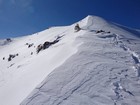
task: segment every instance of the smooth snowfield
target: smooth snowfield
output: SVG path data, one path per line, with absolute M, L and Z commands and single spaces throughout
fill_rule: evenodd
M 101 18 L 94 16 L 89 16 L 83 20 L 78 24 L 82 25 L 82 30 L 76 33 L 77 34 L 84 31 L 86 32 L 84 34 L 77 37 L 76 41 L 84 43 L 78 48 L 77 54 L 76 53 L 68 59 L 60 66 L 50 73 L 42 83 L 36 87 L 34 91 L 20 104 L 23 105 L 140 105 L 140 55 L 139 57 L 140 51 L 140 38 L 135 34 L 128 31 L 123 29 L 117 25 L 108 22 Z M 97 33 L 97 30 L 104 30 L 104 32 Z
M 79 34 L 75 34 L 73 28 L 73 26 L 67 26 L 65 27 L 59 27 L 51 28 L 39 33 L 29 36 L 24 36 L 26 37 L 12 39 L 12 42 L 8 42 L 5 40 L 1 40 L 0 53 L 0 105 L 19 105 L 39 83 L 41 83 L 49 73 L 57 67 L 64 63 L 66 59 L 70 58 L 69 57 L 77 52 L 77 47 L 82 43 L 78 43 L 74 42 L 76 37 L 83 34 L 82 30 Z M 51 46 L 45 50 L 40 52 L 39 54 L 36 54 L 36 49 L 39 44 L 43 44 L 46 41 L 52 41 L 56 39 L 56 38 L 60 37 L 60 41 L 57 43 Z M 17 54 L 18 52 L 18 56 L 17 56 L 10 61 L 8 62 L 9 53 L 10 54 Z M 26 44 L 27 43 L 31 44 L 35 44 L 29 48 Z M 30 54 L 33 52 L 33 55 Z M 5 57 L 4 61 L 3 57 Z

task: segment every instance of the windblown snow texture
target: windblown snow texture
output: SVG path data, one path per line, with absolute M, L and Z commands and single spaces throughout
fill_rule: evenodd
M 77 23 L 70 26 L 64 27 L 58 27 L 49 29 L 36 35 L 15 39 L 7 45 L 1 46 L 1 57 L 4 56 L 7 58 L 7 48 L 14 47 L 16 43 L 22 43 L 19 46 L 20 49 L 12 53 L 19 52 L 19 56 L 12 59 L 12 61 L 7 64 L 7 61 L 0 60 L 0 64 L 3 64 L 2 68 L 0 68 L 1 72 L 1 79 L 0 96 L 0 105 L 66 105 L 140 105 L 140 41 L 139 34 L 133 33 L 137 31 L 121 26 L 117 24 L 111 23 L 99 17 L 93 16 L 89 16 L 79 22 L 78 23 L 81 28 L 81 30 L 77 32 L 74 31 L 74 27 Z M 51 46 L 47 49 L 40 51 L 39 54 L 35 54 L 36 52 L 36 47 L 32 47 L 25 51 L 25 45 L 23 48 L 23 44 L 26 40 L 29 43 L 34 43 L 34 46 L 41 44 L 47 40 L 51 41 L 51 42 L 58 38 L 60 36 L 59 42 Z M 28 54 L 33 51 L 33 55 Z M 19 62 L 17 61 L 22 60 Z

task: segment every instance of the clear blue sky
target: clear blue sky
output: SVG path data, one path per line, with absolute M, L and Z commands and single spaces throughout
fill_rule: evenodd
M 82 19 L 88 15 L 96 15 L 104 18 L 110 21 L 111 21 L 130 27 L 140 29 L 140 0 L 0 0 L 0 38 L 14 37 L 19 36 L 31 34 L 36 32 L 41 31 L 51 26 L 68 25 L 78 21 Z

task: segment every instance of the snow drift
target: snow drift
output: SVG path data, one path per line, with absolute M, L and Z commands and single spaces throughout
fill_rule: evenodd
M 107 21 L 99 17 L 95 16 L 87 16 L 86 18 L 78 22 L 78 23 L 81 28 L 81 30 L 77 32 L 74 32 L 74 28 L 75 24 L 69 26 L 61 27 L 53 27 L 42 32 L 36 34 L 23 37 L 19 38 L 14 38 L 11 42 L 5 43 L 0 46 L 0 105 L 67 105 L 139 105 L 140 101 L 140 57 L 139 59 L 140 51 L 140 39 L 139 37 L 140 33 L 136 30 L 130 29 L 126 27 L 113 23 Z M 52 42 L 57 39 L 60 38 L 58 42 L 41 51 L 37 55 L 36 50 L 38 45 L 48 41 Z M 14 55 L 18 54 L 18 56 L 13 57 L 11 61 L 8 60 L 10 54 Z M 0 41 L 1 43 L 4 41 Z

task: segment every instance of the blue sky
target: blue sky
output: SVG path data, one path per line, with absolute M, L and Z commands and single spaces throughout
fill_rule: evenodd
M 0 38 L 15 37 L 19 36 L 32 34 L 43 30 L 47 28 L 47 27 L 64 25 L 68 25 L 78 21 L 82 19 L 88 15 L 96 15 L 104 18 L 110 21 L 111 21 L 130 27 L 140 29 L 140 0 L 0 0 Z

